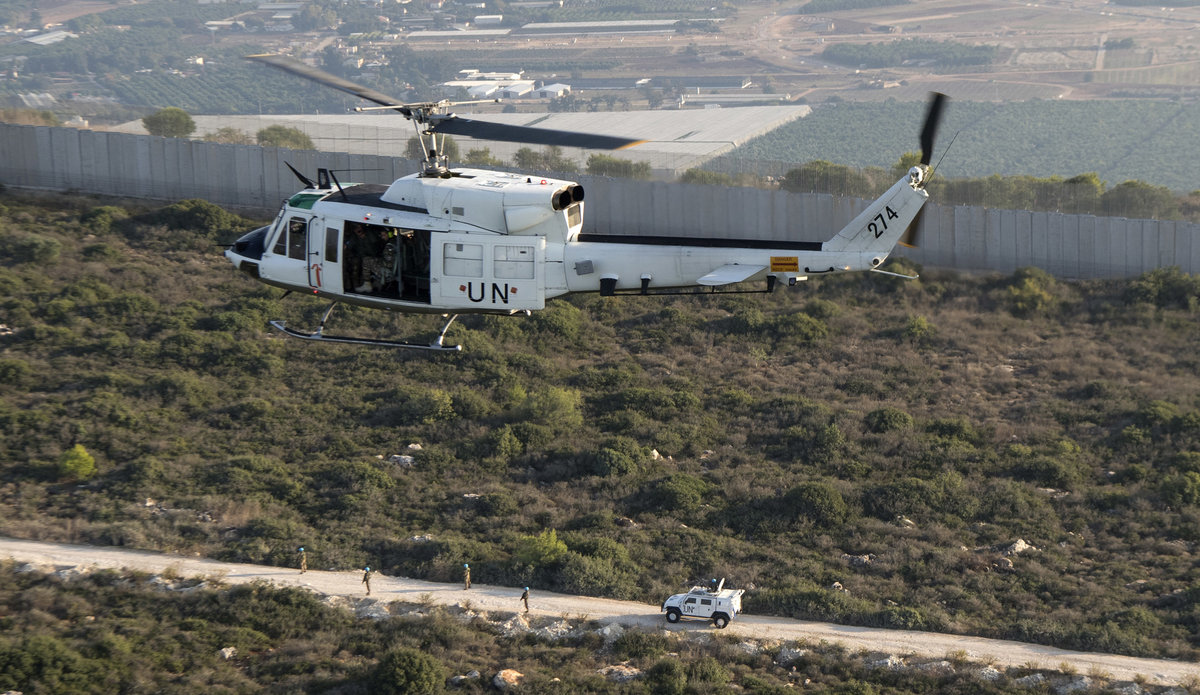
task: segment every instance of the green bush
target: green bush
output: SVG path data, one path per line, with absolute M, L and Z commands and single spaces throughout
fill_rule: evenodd
M 787 492 L 783 497 L 783 508 L 791 513 L 797 519 L 804 519 L 819 527 L 835 527 L 845 522 L 849 514 L 849 508 L 840 493 L 827 482 L 814 481 L 800 484 Z
M 676 473 L 659 481 L 653 486 L 651 506 L 668 511 L 692 512 L 705 502 L 713 488 L 711 484 L 695 476 L 684 473 Z
M 58 472 L 61 480 L 89 480 L 97 474 L 97 467 L 94 457 L 80 444 L 75 444 L 72 448 L 63 453 L 58 459 Z
M 98 206 L 80 215 L 80 221 L 95 233 L 100 235 L 109 234 L 115 222 L 129 218 L 128 212 L 123 208 L 115 206 Z
M 28 233 L 0 239 L 0 252 L 8 256 L 14 263 L 28 263 L 42 265 L 54 262 L 59 256 L 62 250 L 62 243 L 56 239 L 41 235 Z
M 556 529 L 548 529 L 536 536 L 521 536 L 513 553 L 513 560 L 518 563 L 538 569 L 548 567 L 555 564 L 564 558 L 569 551 L 565 543 L 559 540 Z
M 683 695 L 687 684 L 687 678 L 684 668 L 678 660 L 669 658 L 658 661 L 645 674 L 645 684 L 653 695 Z
M 639 659 L 652 658 L 666 653 L 672 644 L 670 638 L 664 635 L 650 633 L 637 630 L 627 630 L 613 642 L 612 649 L 614 655 L 622 659 Z
M 444 691 L 445 681 L 445 667 L 434 657 L 416 649 L 401 647 L 389 651 L 380 660 L 372 676 L 372 692 L 399 695 L 430 695 Z
M 641 472 L 649 459 L 649 454 L 646 449 L 630 437 L 618 436 L 607 441 L 605 445 L 596 455 L 595 471 L 597 475 L 618 477 L 635 475 Z
M 870 431 L 877 433 L 908 430 L 912 428 L 914 423 L 913 417 L 906 412 L 896 408 L 886 407 L 872 411 L 865 416 L 864 423 Z
M 0 359 L 0 384 L 5 384 L 18 387 L 24 386 L 32 376 L 33 370 L 24 360 L 18 359 Z

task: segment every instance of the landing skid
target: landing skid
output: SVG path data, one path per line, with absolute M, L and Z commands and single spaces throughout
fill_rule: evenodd
M 446 332 L 458 315 L 451 315 L 434 342 L 429 344 L 409 343 L 411 342 L 341 336 L 325 335 L 323 331 L 327 320 L 336 304 L 336 302 L 326 310 L 319 327 L 315 332 L 307 333 L 287 327 L 284 321 L 276 320 L 268 321 L 272 327 L 291 337 L 307 340 L 336 343 L 407 349 L 457 352 L 462 350 L 462 345 L 445 345 L 444 340 Z

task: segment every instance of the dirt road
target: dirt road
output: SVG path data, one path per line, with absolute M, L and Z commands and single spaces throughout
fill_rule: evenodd
M 945 634 L 856 627 L 743 614 L 725 632 L 760 640 L 802 640 L 840 643 L 849 649 L 937 658 L 953 655 L 999 667 L 1030 666 L 1053 670 L 1064 664 L 1080 674 L 1105 674 L 1114 680 L 1131 680 L 1140 677 L 1157 684 L 1192 683 L 1200 679 L 1200 664 L 1071 651 L 1039 645 Z M 302 575 L 295 569 L 232 563 L 109 547 L 93 547 L 29 541 L 0 537 L 0 557 L 60 569 L 79 567 L 129 568 L 158 574 L 169 569 L 183 577 L 200 575 L 219 576 L 232 585 L 263 579 L 284 586 L 306 587 L 323 595 L 362 597 L 361 571 L 309 571 Z M 564 595 L 535 590 L 531 592 L 530 613 L 579 619 L 585 617 L 605 623 L 682 630 L 711 630 L 710 625 L 697 622 L 668 626 L 656 605 Z M 473 584 L 471 591 L 464 591 L 461 586 L 377 575 L 372 580 L 372 597 L 413 603 L 430 601 L 441 604 L 457 604 L 468 600 L 476 610 L 518 611 L 521 588 Z

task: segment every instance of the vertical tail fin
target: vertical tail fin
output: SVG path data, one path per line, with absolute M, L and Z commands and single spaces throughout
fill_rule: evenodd
M 824 251 L 890 253 L 928 199 L 928 194 L 923 190 L 922 185 L 927 168 L 915 165 L 906 177 L 898 181 L 886 192 L 872 203 L 837 234 L 822 245 Z

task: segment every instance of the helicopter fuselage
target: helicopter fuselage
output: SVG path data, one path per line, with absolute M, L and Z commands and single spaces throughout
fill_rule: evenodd
M 923 173 L 915 168 L 834 237 L 824 242 L 624 236 L 583 234 L 584 189 L 576 182 L 475 169 L 457 169 L 440 176 L 410 175 L 390 184 L 352 184 L 307 188 L 286 200 L 274 222 L 242 237 L 226 254 L 235 267 L 268 284 L 356 305 L 419 313 L 513 313 L 542 309 L 547 299 L 577 292 L 632 293 L 692 287 L 718 287 L 767 278 L 790 285 L 814 273 L 876 269 L 928 197 L 921 184 Z

